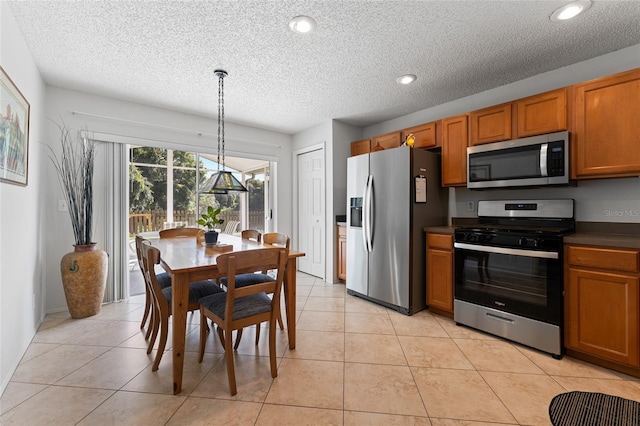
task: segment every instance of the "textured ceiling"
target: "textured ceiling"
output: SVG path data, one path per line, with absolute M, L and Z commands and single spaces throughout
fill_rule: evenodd
M 294 133 L 333 118 L 362 127 L 407 114 L 640 43 L 640 1 L 595 1 L 587 12 L 573 21 L 552 24 L 547 17 L 565 1 L 473 1 L 10 1 L 10 8 L 45 81 L 52 85 L 215 118 L 218 84 L 212 70 L 223 67 L 230 75 L 225 80 L 225 120 L 290 133 Z M 303 35 L 290 32 L 287 21 L 300 13 L 314 17 L 318 24 L 315 32 Z M 413 85 L 401 86 L 394 82 L 398 76 L 410 72 L 419 78 Z

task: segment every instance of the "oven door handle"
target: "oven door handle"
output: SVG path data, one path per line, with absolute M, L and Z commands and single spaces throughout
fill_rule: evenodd
M 484 246 L 454 242 L 454 248 L 463 249 L 473 251 L 492 253 L 511 255 L 531 257 L 537 258 L 558 259 L 560 254 L 557 252 L 551 252 L 517 249 L 500 247 Z

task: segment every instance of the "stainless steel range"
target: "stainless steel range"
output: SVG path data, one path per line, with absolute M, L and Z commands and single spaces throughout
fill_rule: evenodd
M 575 231 L 574 210 L 574 201 L 569 199 L 555 200 L 521 200 L 479 201 L 478 206 L 478 224 L 467 227 L 460 227 L 455 230 L 455 280 L 454 319 L 457 324 L 462 324 L 530 346 L 552 354 L 556 358 L 562 357 L 563 291 L 563 236 Z

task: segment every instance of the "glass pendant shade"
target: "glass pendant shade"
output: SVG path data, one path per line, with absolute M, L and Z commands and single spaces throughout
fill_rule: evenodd
M 199 191 L 202 194 L 227 194 L 230 192 L 247 192 L 247 190 L 233 175 L 230 171 L 220 171 L 215 173 L 206 180 Z
M 230 192 L 246 192 L 248 191 L 244 185 L 234 177 L 232 173 L 225 168 L 225 161 L 224 120 L 224 78 L 229 74 L 223 70 L 215 70 L 214 73 L 218 78 L 218 148 L 218 160 L 217 158 L 218 171 L 206 180 L 199 191 L 199 193 L 218 194 L 227 194 Z M 219 160 L 222 153 L 222 162 Z M 222 170 L 219 169 L 222 164 Z

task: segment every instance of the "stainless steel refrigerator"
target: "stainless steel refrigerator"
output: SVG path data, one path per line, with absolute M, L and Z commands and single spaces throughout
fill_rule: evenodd
M 347 273 L 346 286 L 349 293 L 397 310 L 410 316 L 426 307 L 426 247 L 424 227 L 443 225 L 447 223 L 448 190 L 441 188 L 440 167 L 440 154 L 403 146 L 348 158 L 347 189 Z

